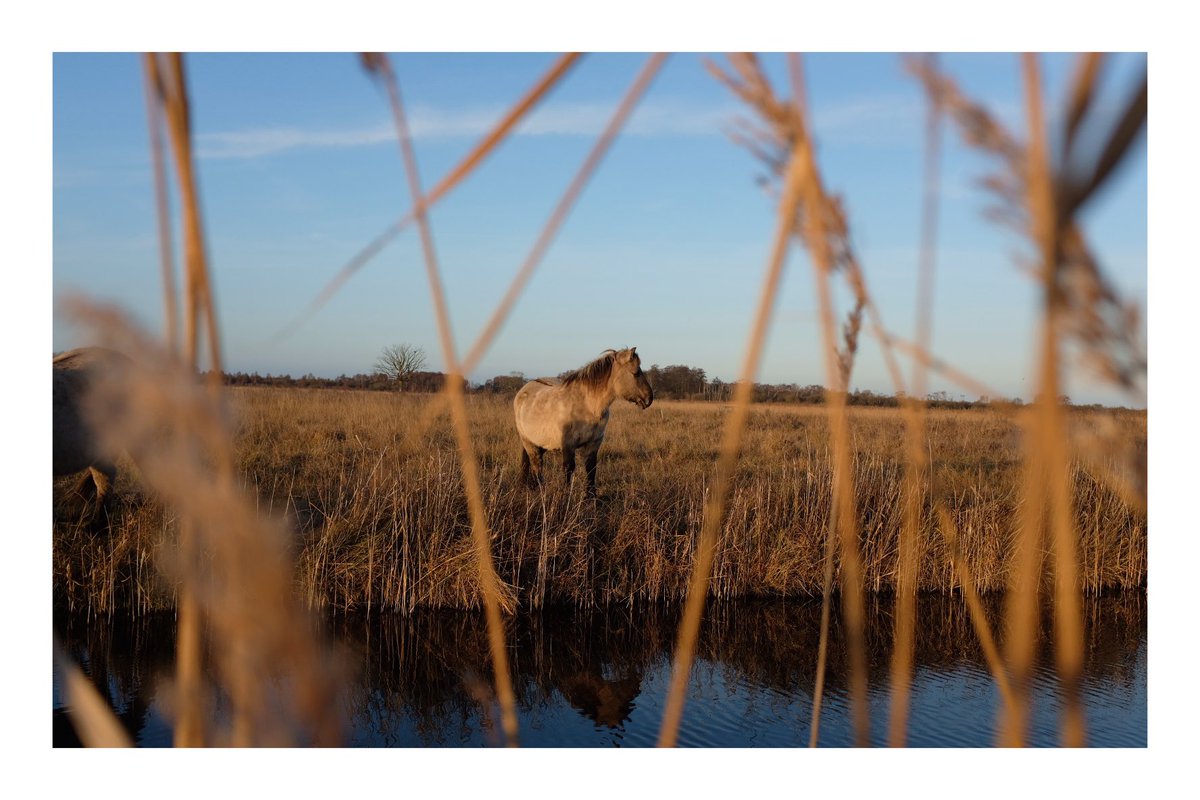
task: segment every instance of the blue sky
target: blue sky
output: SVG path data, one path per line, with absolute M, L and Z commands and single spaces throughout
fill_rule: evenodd
M 274 335 L 309 304 L 346 260 L 408 209 L 408 192 L 385 96 L 350 54 L 207 54 L 187 56 L 201 194 L 227 370 L 331 376 L 368 372 L 384 345 L 405 341 L 425 348 L 431 369 L 443 367 L 417 233 L 410 229 L 352 278 L 330 302 L 282 342 Z M 727 135 L 744 109 L 704 68 L 705 55 L 673 54 L 579 202 L 498 338 L 470 378 L 510 373 L 553 374 L 580 365 L 606 348 L 637 345 L 646 363 L 693 365 L 727 381 L 737 378 L 775 224 L 775 201 L 756 183 L 763 166 Z M 141 66 L 136 54 L 56 53 L 53 60 L 53 289 L 55 300 L 79 290 L 124 305 L 150 330 L 161 330 L 163 312 Z M 645 57 L 634 52 L 587 55 L 507 143 L 433 211 L 431 218 L 460 354 L 472 343 Z M 846 202 L 852 234 L 886 325 L 900 336 L 914 337 L 924 115 L 923 95 L 895 54 L 823 53 L 805 57 L 807 90 L 825 183 Z M 1014 263 L 1025 243 L 983 217 L 991 200 L 976 184 L 993 166 L 946 131 L 932 346 L 938 355 L 1010 396 L 1032 396 L 1037 291 Z M 413 128 L 423 185 L 432 186 L 556 58 L 554 53 L 425 53 L 392 56 Z M 1084 226 L 1111 279 L 1144 310 L 1147 290 L 1147 162 L 1144 136 L 1111 184 L 1086 210 Z M 824 383 L 813 279 L 808 257 L 793 248 L 759 378 L 768 382 Z M 965 54 L 943 56 L 942 66 L 1013 129 L 1024 130 L 1019 62 L 1012 54 Z M 858 388 L 892 392 L 877 342 L 864 336 L 851 384 Z M 1144 56 L 1115 58 L 1103 103 L 1115 109 L 1145 65 Z M 1074 399 L 1143 406 L 1146 398 L 1116 394 L 1072 372 L 1067 389 Z M 1043 56 L 1050 106 L 1060 105 L 1073 60 L 1068 56 Z M 52 325 L 55 351 L 85 343 L 56 306 Z M 786 87 L 782 57 L 765 58 L 778 88 Z M 966 391 L 932 375 L 930 390 Z M 848 294 L 838 287 L 839 309 L 847 309 Z

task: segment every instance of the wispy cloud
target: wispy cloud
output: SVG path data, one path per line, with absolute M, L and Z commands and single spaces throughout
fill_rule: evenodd
M 258 158 L 305 150 L 358 148 L 392 143 L 395 136 L 391 121 L 383 117 L 377 122 L 350 128 L 269 127 L 198 133 L 198 156 L 207 159 Z M 702 105 L 663 98 L 640 106 L 631 118 L 624 133 L 631 136 L 722 136 L 735 127 L 735 118 L 747 116 L 747 110 L 732 100 L 722 104 Z M 915 131 L 921 109 L 914 109 L 909 98 L 886 97 L 862 98 L 813 110 L 817 136 L 845 136 L 858 132 L 863 138 L 878 139 L 881 131 L 894 136 L 899 125 Z M 615 110 L 613 104 L 589 103 L 562 103 L 540 109 L 514 129 L 517 136 L 598 136 Z M 431 140 L 481 137 L 493 127 L 505 110 L 498 105 L 454 110 L 425 106 L 412 109 L 409 127 L 417 140 Z
M 197 135 L 197 156 L 202 159 L 234 159 L 257 158 L 300 150 L 353 148 L 378 144 L 395 136 L 385 123 L 365 128 L 334 130 L 319 130 L 283 127 L 258 128 L 236 131 L 201 133 Z
M 378 123 L 343 129 L 320 129 L 289 127 L 272 127 L 198 134 L 198 156 L 207 159 L 256 158 L 303 150 L 356 148 L 393 142 L 396 134 L 390 121 L 382 118 Z M 680 103 L 663 102 L 639 108 L 627 126 L 626 134 L 637 136 L 701 135 L 720 133 L 722 122 L 731 118 L 735 110 L 732 105 L 722 108 L 688 106 Z M 613 114 L 614 106 L 596 103 L 557 104 L 540 110 L 516 127 L 515 136 L 597 136 Z M 413 136 L 419 140 L 479 137 L 490 131 L 505 110 L 498 106 L 452 110 L 417 106 L 411 113 L 410 126 Z

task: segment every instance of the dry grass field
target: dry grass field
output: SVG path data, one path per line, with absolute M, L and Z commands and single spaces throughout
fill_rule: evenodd
M 287 515 L 294 522 L 297 592 L 314 608 L 405 612 L 418 607 L 476 607 L 479 599 L 469 517 L 453 434 L 435 396 L 309 389 L 244 388 L 231 391 L 238 475 L 261 509 Z M 728 405 L 659 401 L 646 411 L 617 404 L 599 463 L 600 501 L 585 499 L 581 473 L 568 492 L 555 453 L 546 456 L 547 480 L 541 492 L 528 489 L 519 481 L 519 451 L 509 399 L 475 396 L 468 403 L 498 574 L 506 585 L 509 608 L 680 600 L 684 597 Z M 820 595 L 832 479 L 827 419 L 823 408 L 754 406 L 708 590 L 713 597 Z M 988 410 L 930 411 L 926 444 L 934 469 L 930 499 L 921 515 L 919 588 L 952 592 L 960 583 L 931 504 L 939 501 L 952 513 L 963 552 L 980 591 L 1002 591 L 1008 584 L 1020 504 L 1021 430 L 1017 413 Z M 176 537 L 174 519 L 155 502 L 143 499 L 132 470 L 123 470 L 108 532 L 73 523 L 68 503 L 55 526 L 55 596 L 60 605 L 98 613 L 171 608 L 175 592 L 153 569 L 157 550 Z M 903 518 L 904 418 L 898 409 L 853 409 L 849 413 L 864 581 L 867 591 L 893 591 Z M 1146 580 L 1146 512 L 1124 498 L 1105 479 L 1117 466 L 1076 463 L 1072 469 L 1083 590 L 1143 587 Z M 1145 413 L 1077 411 L 1070 422 L 1080 438 L 1096 427 L 1116 427 L 1122 439 L 1145 446 Z

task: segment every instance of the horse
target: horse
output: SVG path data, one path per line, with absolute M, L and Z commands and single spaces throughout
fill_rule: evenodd
M 76 486 L 76 492 L 85 498 L 94 492 L 96 509 L 102 508 L 116 475 L 115 455 L 102 446 L 87 407 L 89 394 L 98 378 L 111 376 L 128 367 L 131 362 L 121 353 L 101 347 L 83 347 L 53 357 L 53 475 L 57 477 L 85 472 Z
M 541 483 L 542 457 L 546 450 L 562 450 L 566 485 L 571 486 L 577 452 L 584 455 L 588 497 L 596 498 L 596 471 L 597 453 L 603 441 L 611 405 L 618 397 L 646 409 L 653 401 L 653 390 L 642 368 L 635 347 L 621 350 L 607 350 L 596 360 L 557 379 L 539 378 L 524 384 L 514 399 L 514 410 L 517 430 L 522 444 L 522 477 L 529 486 Z

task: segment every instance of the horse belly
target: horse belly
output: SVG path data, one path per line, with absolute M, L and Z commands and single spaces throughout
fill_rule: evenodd
M 545 392 L 546 386 L 532 381 L 520 390 L 514 401 L 515 416 L 518 432 L 524 439 L 541 448 L 553 450 L 563 449 L 563 431 L 561 421 L 546 402 L 552 398 Z
M 562 425 L 552 422 L 541 421 L 537 422 L 530 422 L 518 427 L 522 436 L 537 446 L 549 450 L 562 450 L 564 442 Z

